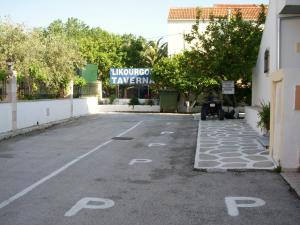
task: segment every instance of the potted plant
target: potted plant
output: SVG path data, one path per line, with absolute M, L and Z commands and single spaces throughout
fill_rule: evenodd
M 257 126 L 261 128 L 262 131 L 265 131 L 266 136 L 267 135 L 269 134 L 270 126 L 270 103 L 261 102 L 261 110 L 258 112 L 259 120 L 257 124 Z

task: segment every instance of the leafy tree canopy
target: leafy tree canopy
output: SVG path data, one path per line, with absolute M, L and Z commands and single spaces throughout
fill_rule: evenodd
M 186 51 L 182 54 L 179 54 L 172 57 L 162 59 L 155 64 L 152 71 L 152 78 L 160 89 L 171 88 L 179 91 L 182 96 L 184 96 L 185 100 L 190 102 L 191 107 L 193 107 L 199 94 L 206 88 L 213 86 L 218 85 L 218 82 L 213 78 L 206 76 L 205 71 L 201 67 L 201 63 L 199 64 L 195 63 L 194 58 L 194 53 Z
M 211 17 L 205 32 L 199 32 L 199 27 L 201 20 L 201 10 L 199 10 L 197 22 L 193 27 L 192 32 L 184 37 L 191 45 L 191 50 L 197 57 L 193 60 L 198 61 L 205 61 L 206 71 L 206 75 L 221 80 L 242 80 L 247 83 L 251 80 L 252 69 L 255 65 L 259 49 L 261 38 L 263 31 L 263 26 L 265 19 L 265 9 L 262 5 L 260 14 L 256 21 L 249 21 L 243 20 L 241 12 L 238 9 L 233 16 L 219 17 L 217 18 Z
M 18 79 L 30 89 L 38 90 L 40 86 L 59 92 L 66 87 L 70 80 L 75 78 L 77 68 L 81 68 L 86 63 L 98 64 L 99 78 L 104 82 L 104 88 L 110 88 L 109 79 L 109 70 L 113 67 L 145 67 L 152 66 L 157 59 L 167 55 L 160 48 L 153 43 L 147 41 L 142 37 L 137 37 L 130 34 L 122 35 L 114 34 L 98 28 L 92 28 L 76 18 L 70 18 L 65 22 L 58 20 L 53 21 L 47 28 L 41 29 L 29 29 L 21 25 L 13 23 L 9 21 L 0 21 L 0 71 L 6 70 L 6 60 L 11 58 L 15 63 L 15 68 L 18 72 Z M 149 63 L 150 57 L 152 61 Z

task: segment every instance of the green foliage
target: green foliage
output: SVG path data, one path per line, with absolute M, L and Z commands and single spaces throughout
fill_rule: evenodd
M 242 86 L 236 86 L 235 89 L 235 94 L 236 102 L 241 105 L 245 106 L 246 105 L 250 106 L 251 104 L 251 96 L 252 90 L 251 86 L 246 86 L 240 87 Z
M 148 105 L 153 106 L 154 104 L 154 103 L 153 99 L 147 99 L 145 103 L 147 104 L 145 105 Z
M 267 103 L 261 102 L 261 109 L 258 114 L 259 118 L 257 125 L 259 127 L 263 130 L 264 128 L 268 133 L 270 129 L 270 103 Z
M 87 84 L 84 78 L 83 77 L 75 76 L 74 79 L 74 85 L 80 87 L 82 87 L 86 85 Z
M 272 172 L 281 173 L 282 172 L 282 168 L 279 164 L 279 166 L 278 166 L 272 170 L 274 171 Z M 280 162 L 278 163 L 280 164 Z
M 135 105 L 140 105 L 140 103 L 137 97 L 132 97 L 129 102 L 128 105 L 132 106 L 134 108 Z
M 144 53 L 147 41 L 145 39 L 141 37 L 135 37 L 135 36 L 131 34 L 129 35 L 124 35 L 120 38 L 122 38 L 122 45 L 120 50 L 121 50 L 123 57 L 122 56 L 123 65 L 126 65 L 126 67 L 145 67 L 146 65 L 144 57 Z
M 190 52 L 184 52 L 183 54 L 179 54 L 169 58 L 164 58 L 156 63 L 153 68 L 152 73 L 152 78 L 160 89 L 170 88 L 178 91 L 185 97 L 187 101 L 195 101 L 200 93 L 206 88 L 213 86 L 218 85 L 218 83 L 215 79 L 208 77 L 197 63 L 193 60 L 194 54 Z
M 167 52 L 168 49 L 166 48 L 168 47 L 167 43 L 160 44 L 162 39 L 160 39 L 156 42 L 152 41 L 151 40 L 148 44 L 144 53 L 145 61 L 147 65 L 147 66 L 151 67 L 155 64 L 160 60 L 168 55 Z
M 76 18 L 70 18 L 65 24 L 61 20 L 57 20 L 51 23 L 45 31 L 45 33 L 64 34 L 70 39 L 75 41 L 79 46 L 81 55 L 87 63 L 98 64 L 99 78 L 103 83 L 105 91 L 108 92 L 113 88 L 109 82 L 109 69 L 115 67 L 125 67 L 129 68 L 134 67 L 141 67 L 152 66 L 153 61 L 149 62 L 149 58 L 154 61 L 159 58 L 161 58 L 161 55 L 166 55 L 166 44 L 161 44 L 158 41 L 159 47 L 152 42 L 147 42 L 144 38 L 135 36 L 131 34 L 119 35 L 107 32 L 99 28 L 91 28 Z M 155 49 L 153 54 L 152 47 Z
M 212 17 L 207 27 L 205 32 L 199 32 L 199 28 L 201 17 L 201 11 L 199 11 L 198 19 L 190 34 L 186 35 L 185 39 L 190 43 L 196 43 L 192 47 L 191 51 L 195 54 L 194 62 L 202 61 L 206 68 L 206 75 L 217 80 L 232 80 L 236 81 L 241 79 L 245 83 L 250 82 L 251 80 L 252 69 L 256 62 L 263 30 L 263 24 L 265 20 L 265 10 L 263 5 L 257 21 L 243 21 L 241 12 L 237 10 L 234 16 L 230 17 L 222 17 L 216 18 Z
M 107 32 L 99 28 L 91 28 L 81 21 L 75 18 L 70 18 L 65 22 L 58 20 L 54 20 L 46 29 L 29 29 L 19 24 L 15 24 L 7 20 L 3 21 L 0 20 L 0 70 L 6 70 L 6 60 L 10 59 L 14 62 L 15 68 L 18 72 L 18 81 L 28 90 L 32 91 L 41 89 L 45 92 L 51 91 L 63 96 L 68 85 L 72 79 L 77 79 L 75 70 L 82 67 L 87 63 L 98 64 L 98 79 L 102 80 L 105 93 L 112 93 L 113 87 L 109 82 L 109 69 L 115 67 L 146 67 L 151 66 L 161 58 L 166 56 L 167 45 L 160 42 L 148 42 L 142 37 L 137 37 L 131 34 L 120 35 Z M 0 73 L 0 78 L 4 77 L 4 73 Z M 80 85 L 84 84 L 80 81 Z
M 109 96 L 109 103 L 112 104 L 113 104 L 116 98 L 116 95 L 113 94 Z
M 75 41 L 69 39 L 64 33 L 47 33 L 40 29 L 27 29 L 21 25 L 12 23 L 9 21 L 0 21 L 0 69 L 2 70 L 6 68 L 6 60 L 9 59 L 13 61 L 15 70 L 18 71 L 18 81 L 22 83 L 22 87 L 32 94 L 42 89 L 44 93 L 53 92 L 62 97 L 64 96 L 65 90 L 71 80 L 75 75 L 75 67 L 82 67 L 84 60 L 79 52 L 79 48 Z
M 8 74 L 6 70 L 0 69 L 0 81 L 3 80 L 5 80 L 7 78 Z

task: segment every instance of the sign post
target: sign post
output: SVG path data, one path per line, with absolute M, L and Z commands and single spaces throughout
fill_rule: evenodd
M 145 85 L 153 84 L 154 82 L 151 78 L 151 69 L 147 68 L 113 68 L 111 69 L 110 70 L 110 82 L 111 84 L 120 85 Z
M 235 92 L 234 81 L 222 81 L 222 94 L 235 94 Z

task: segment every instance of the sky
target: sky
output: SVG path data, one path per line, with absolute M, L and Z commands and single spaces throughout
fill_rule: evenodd
M 22 23 L 30 27 L 47 27 L 53 20 L 60 19 L 65 21 L 70 17 L 78 18 L 91 27 L 99 27 L 110 32 L 119 33 L 117 34 L 131 33 L 138 36 L 142 36 L 149 40 L 158 38 L 167 34 L 167 21 L 168 11 L 170 7 L 186 7 L 211 6 L 216 3 L 237 4 L 235 3 L 250 4 L 268 4 L 269 0 L 122 0 L 35 0 L 0 0 L 0 18 L 2 19 L 7 15 L 13 22 Z

